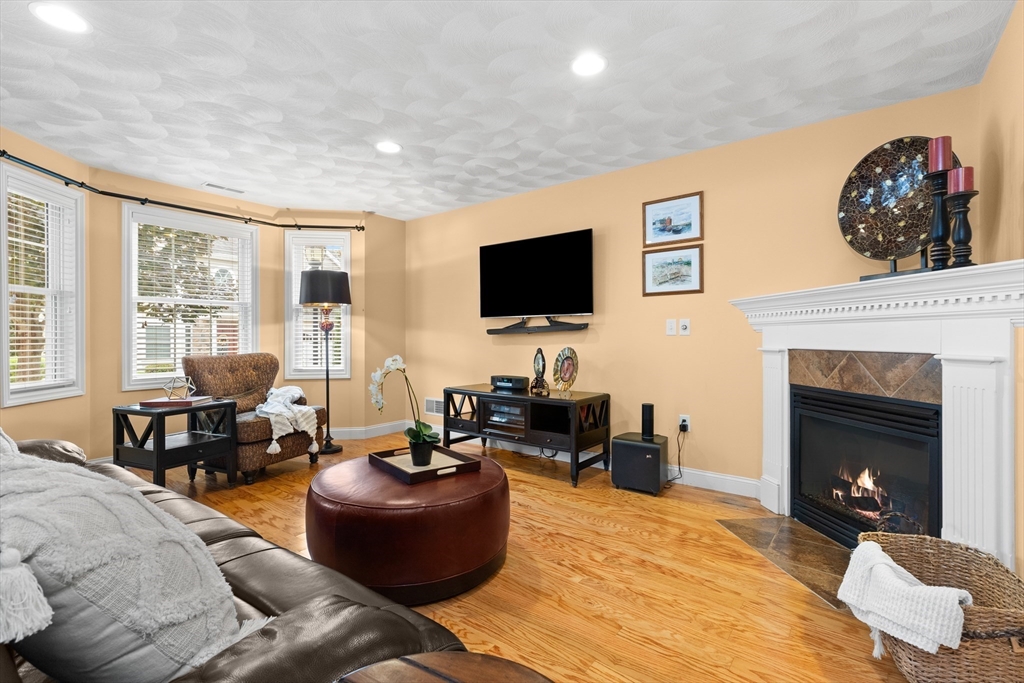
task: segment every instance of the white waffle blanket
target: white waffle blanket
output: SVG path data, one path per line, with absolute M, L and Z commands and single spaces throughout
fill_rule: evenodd
M 265 403 L 258 405 L 255 412 L 259 416 L 270 419 L 272 427 L 272 442 L 266 452 L 270 454 L 280 453 L 281 448 L 277 440 L 296 431 L 306 432 L 313 440 L 308 450 L 311 453 L 317 453 L 319 449 L 316 439 L 317 420 L 315 411 L 311 406 L 295 404 L 304 395 L 301 389 L 295 386 L 285 386 L 270 389 Z
M 879 659 L 884 653 L 879 630 L 933 654 L 941 644 L 956 650 L 960 643 L 964 617 L 961 605 L 972 605 L 972 597 L 967 591 L 950 587 L 927 586 L 893 561 L 877 543 L 869 541 L 860 544 L 853 553 L 838 594 L 839 599 L 846 603 L 857 618 L 871 627 L 871 636 L 875 643 L 874 656 Z

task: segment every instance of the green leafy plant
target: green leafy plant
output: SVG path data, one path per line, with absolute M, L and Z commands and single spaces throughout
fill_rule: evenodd
M 384 369 L 378 368 L 371 375 L 371 384 L 369 388 L 371 402 L 381 413 L 384 409 L 383 384 L 387 377 L 393 372 L 400 372 L 405 383 L 414 419 L 414 427 L 407 428 L 404 432 L 410 443 L 429 443 L 436 444 L 440 442 L 440 436 L 433 429 L 431 425 L 422 421 L 415 392 L 406 372 L 406 366 L 401 356 L 395 355 L 385 360 Z

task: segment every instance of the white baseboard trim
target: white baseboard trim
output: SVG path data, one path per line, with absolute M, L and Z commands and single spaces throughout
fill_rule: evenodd
M 682 479 L 678 483 L 691 486 L 758 499 L 760 498 L 760 481 L 753 479 L 684 467 Z M 492 438 L 487 438 L 488 442 L 499 442 L 503 449 L 522 454 L 535 456 L 540 454 L 539 448 Z M 570 461 L 569 452 L 557 451 L 552 459 L 568 463 Z M 668 474 L 670 478 L 679 476 L 679 468 L 674 465 L 669 465 Z M 590 452 L 581 452 L 580 457 L 584 459 L 595 454 Z M 473 439 L 462 443 L 479 445 L 479 439 Z M 435 430 L 441 432 L 441 427 L 434 425 Z
M 781 496 L 781 488 L 778 482 L 771 478 L 763 475 L 760 481 L 760 499 L 762 506 L 777 514 L 782 514 L 783 512 L 780 500 Z
M 678 482 L 690 486 L 748 497 L 761 500 L 762 483 L 772 484 L 774 488 L 764 491 L 777 501 L 777 484 L 765 479 L 759 480 L 684 467 L 682 471 L 682 479 Z M 331 428 L 332 437 L 337 440 L 365 439 L 403 431 L 407 428 L 413 426 L 413 420 L 401 420 L 364 427 Z M 489 437 L 488 443 L 498 443 L 505 450 L 531 456 L 540 456 L 540 448 Z M 569 452 L 555 451 L 553 460 L 570 463 Z M 674 465 L 669 465 L 668 472 L 670 478 L 678 477 L 680 469 Z M 90 459 L 90 462 L 113 462 L 111 457 Z M 585 459 L 597 453 L 586 451 L 580 453 L 581 459 Z M 472 439 L 461 443 L 480 445 L 480 439 Z M 444 429 L 439 425 L 431 425 L 440 434 Z
M 754 479 L 684 467 L 682 471 L 682 478 L 678 483 L 690 486 L 743 496 L 760 500 L 760 482 Z M 669 465 L 669 477 L 677 477 L 680 471 L 677 466 Z
M 354 440 L 371 438 L 404 431 L 405 429 L 413 426 L 412 420 L 399 420 L 363 427 L 343 427 L 341 428 L 333 427 L 331 429 L 332 440 Z

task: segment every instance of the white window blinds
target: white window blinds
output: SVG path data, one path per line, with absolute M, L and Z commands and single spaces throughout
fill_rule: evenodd
M 83 243 L 84 199 L 82 193 L 3 164 L 2 178 L 4 226 L 2 238 L 4 258 L 3 290 L 4 340 L 7 362 L 3 370 L 3 406 L 10 406 L 84 394 L 84 258 Z
M 256 285 L 255 228 L 213 220 L 200 220 L 172 212 L 125 205 L 125 226 L 130 262 L 127 268 L 130 278 L 125 315 L 125 390 L 159 386 L 172 376 L 181 374 L 181 358 L 186 355 L 201 354 L 219 355 L 252 352 L 256 347 L 255 289 Z
M 286 322 L 285 378 L 323 378 L 325 374 L 324 353 L 324 333 L 319 329 L 320 309 L 303 307 L 299 303 L 299 293 L 302 270 L 319 269 L 350 272 L 350 236 L 348 232 L 303 230 L 286 232 L 285 318 Z M 350 346 L 350 305 L 335 308 L 330 319 L 336 324 L 330 335 L 330 372 L 332 378 L 350 378 L 349 352 Z

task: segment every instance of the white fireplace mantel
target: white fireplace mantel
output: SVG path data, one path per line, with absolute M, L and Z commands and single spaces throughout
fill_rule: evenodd
M 1024 259 L 952 270 L 911 275 L 734 300 L 730 302 L 743 312 L 754 329 L 763 333 L 763 439 L 761 503 L 773 512 L 790 515 L 790 424 L 788 349 L 925 353 L 934 354 L 942 361 L 942 537 L 989 551 L 1011 567 L 1014 560 L 1014 327 L 1024 326 Z

